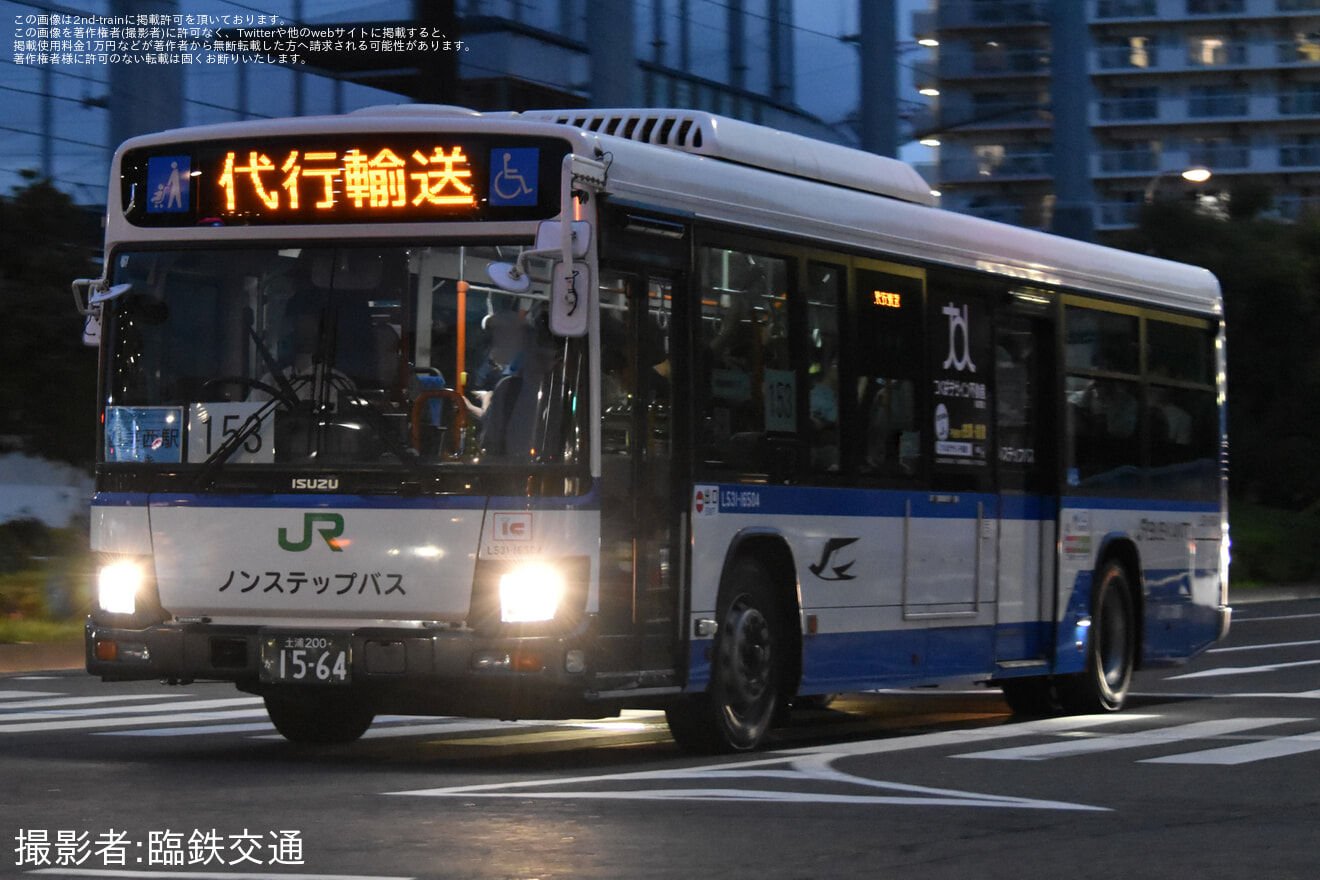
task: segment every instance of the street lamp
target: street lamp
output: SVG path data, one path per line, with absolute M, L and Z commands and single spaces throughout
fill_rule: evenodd
M 1176 176 L 1195 184 L 1203 184 L 1211 178 L 1212 172 L 1204 166 L 1193 166 L 1183 170 L 1170 170 L 1159 173 L 1150 180 L 1145 189 L 1143 202 L 1148 205 L 1154 202 L 1156 192 L 1160 181 L 1166 178 Z

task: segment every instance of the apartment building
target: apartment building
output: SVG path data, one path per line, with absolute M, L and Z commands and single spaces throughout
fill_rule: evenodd
M 1133 226 L 1141 204 L 1149 198 L 1196 198 L 1210 210 L 1227 210 L 1231 197 L 1267 200 L 1266 210 L 1285 220 L 1320 211 L 1320 0 L 1075 0 L 1085 3 L 1091 154 L 1088 161 L 1095 195 L 1094 227 L 1099 235 Z M 924 135 L 939 142 L 939 184 L 945 207 L 1021 225 L 1049 229 L 1054 202 L 1051 91 L 1052 47 L 1048 0 L 931 0 L 930 8 L 914 14 L 914 34 L 932 48 L 933 59 L 920 66 L 916 86 L 937 96 Z M 1190 168 L 1207 169 L 1213 176 L 1204 184 L 1189 183 L 1179 175 Z

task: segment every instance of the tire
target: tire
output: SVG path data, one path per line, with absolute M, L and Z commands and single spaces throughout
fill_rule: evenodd
M 717 618 L 720 623 L 711 653 L 711 680 L 705 693 L 686 697 L 668 707 L 665 714 L 673 737 L 687 752 L 724 753 L 757 749 L 784 705 L 784 674 L 789 643 L 780 607 L 770 589 L 771 579 L 761 562 L 747 556 L 734 563 L 721 590 Z
M 1085 671 L 1058 679 L 1058 692 L 1064 710 L 1073 715 L 1118 712 L 1125 702 L 1136 661 L 1136 620 L 1127 572 L 1119 562 L 1110 561 L 1100 570 L 1093 593 L 1091 623 L 1087 638 Z
M 374 714 L 359 701 L 346 694 L 314 693 L 266 695 L 264 700 L 267 713 L 279 733 L 292 743 L 307 745 L 334 745 L 354 742 L 362 736 L 374 720 Z

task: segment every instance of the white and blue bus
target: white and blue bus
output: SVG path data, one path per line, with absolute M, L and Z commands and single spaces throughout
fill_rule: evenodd
M 100 344 L 100 434 L 91 542 L 100 556 L 97 602 L 86 628 L 87 670 L 107 680 L 226 680 L 263 699 L 276 728 L 294 742 L 351 742 L 381 713 L 537 718 L 603 717 L 627 708 L 663 708 L 681 745 L 711 751 L 755 748 L 795 702 L 834 693 L 977 679 L 1000 688 L 1021 713 L 1117 711 L 1140 667 L 1186 661 L 1228 631 L 1223 328 L 1220 288 L 1208 271 L 940 211 L 920 176 L 903 163 L 696 111 L 638 110 L 482 114 L 453 107 L 395 105 L 337 116 L 214 125 L 131 139 L 115 155 L 109 192 L 104 278 L 74 283 L 90 341 Z

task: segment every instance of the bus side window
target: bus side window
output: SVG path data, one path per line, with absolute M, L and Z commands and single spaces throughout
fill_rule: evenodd
M 863 474 L 894 477 L 914 477 L 919 470 L 922 451 L 922 422 L 917 387 L 922 368 L 923 334 L 922 326 L 923 282 L 920 277 L 860 269 L 855 273 L 858 302 L 858 336 L 856 342 L 855 424 L 846 432 L 859 439 L 858 469 Z
M 818 472 L 838 472 L 841 465 L 839 419 L 839 327 L 838 306 L 846 272 L 842 267 L 815 263 L 808 266 L 807 317 L 809 332 L 808 401 L 809 409 L 811 469 Z
M 1139 321 L 1136 315 L 1070 306 L 1065 311 L 1066 337 L 1066 366 L 1068 482 L 1071 487 L 1087 486 L 1119 491 L 1134 491 L 1141 486 L 1142 449 L 1141 436 L 1142 413 L 1139 356 Z
M 763 442 L 768 434 L 796 432 L 797 377 L 789 355 L 786 260 L 709 247 L 700 252 L 701 304 L 700 354 L 704 361 L 700 366 L 703 397 L 701 404 L 702 455 L 707 463 L 751 471 L 762 470 Z

